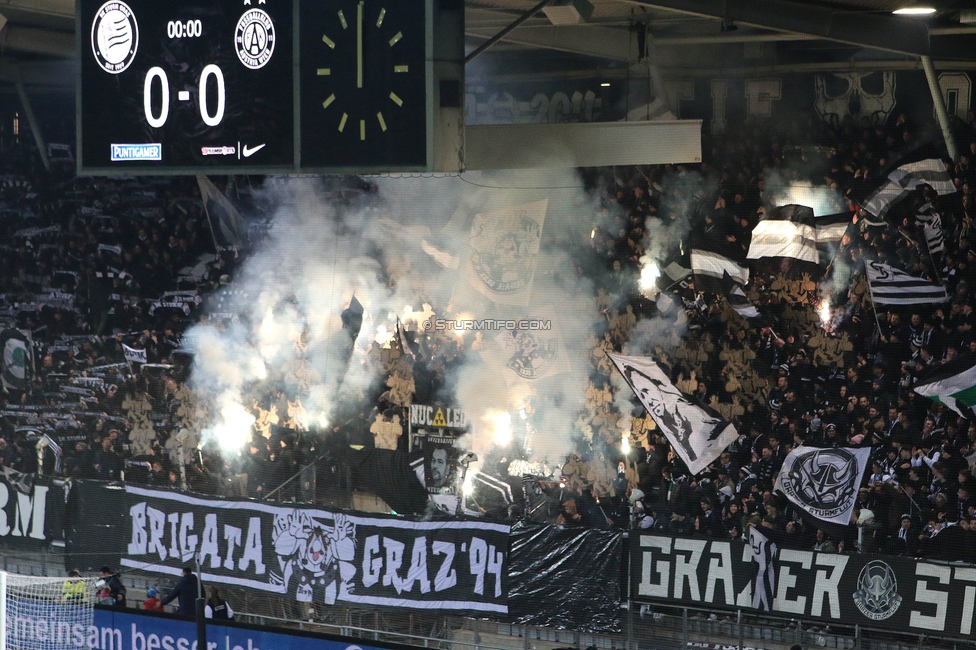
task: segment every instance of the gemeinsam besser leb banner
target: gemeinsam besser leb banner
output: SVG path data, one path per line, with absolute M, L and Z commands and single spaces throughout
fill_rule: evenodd
M 509 526 L 478 521 L 411 521 L 391 516 L 354 514 L 300 505 L 197 497 L 171 492 L 126 486 L 125 542 L 122 546 L 121 567 L 175 576 L 199 554 L 203 582 L 236 586 L 292 596 L 299 602 L 337 603 L 501 613 L 508 613 L 506 582 Z

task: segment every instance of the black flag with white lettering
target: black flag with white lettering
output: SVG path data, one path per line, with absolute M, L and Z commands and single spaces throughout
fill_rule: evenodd
M 203 582 L 284 595 L 301 603 L 319 603 L 367 607 L 385 606 L 485 614 L 507 614 L 508 525 L 478 521 L 413 521 L 398 517 L 329 510 L 298 504 L 281 505 L 240 499 L 232 500 L 126 486 L 121 531 L 123 541 L 116 564 L 124 569 L 161 575 L 178 576 L 183 566 L 199 556 Z M 104 553 L 104 539 L 82 532 L 72 544 L 72 553 Z M 83 529 L 85 522 L 79 520 L 73 526 Z M 83 548 L 85 542 L 99 548 Z M 98 506 L 84 505 L 90 511 Z

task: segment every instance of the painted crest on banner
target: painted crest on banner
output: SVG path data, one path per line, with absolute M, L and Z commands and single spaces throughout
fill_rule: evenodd
M 507 343 L 506 348 L 513 351 L 506 364 L 511 370 L 524 379 L 537 379 L 549 374 L 558 357 L 559 351 L 559 339 L 554 336 L 547 336 L 541 333 L 525 330 L 518 330 L 511 335 L 511 341 Z M 504 336 L 509 337 L 508 332 Z
M 831 126 L 837 126 L 849 116 L 855 123 L 866 116 L 873 125 L 883 125 L 896 105 L 895 93 L 896 85 L 896 77 L 893 71 L 868 73 L 850 72 L 822 74 L 815 75 L 815 108 L 823 121 Z
M 857 579 L 857 591 L 852 595 L 858 609 L 867 617 L 873 620 L 886 620 L 896 613 L 902 602 L 902 598 L 897 591 L 897 580 L 894 572 L 888 564 L 880 560 L 876 560 L 864 565 Z
M 782 489 L 787 495 L 795 498 L 812 513 L 821 518 L 831 518 L 848 510 L 856 497 L 859 469 L 857 457 L 843 449 L 820 449 L 797 458 L 782 478 Z
M 279 565 L 279 572 L 272 572 L 272 580 L 278 583 L 284 593 L 293 594 L 298 602 L 320 602 L 334 604 L 338 596 L 350 593 L 353 588 L 352 578 L 356 575 L 355 564 L 356 532 L 355 525 L 340 514 L 336 514 L 331 526 L 318 521 L 302 510 L 295 510 L 291 512 L 275 515 L 273 541 Z
M 486 229 L 473 238 L 472 264 L 477 277 L 491 293 L 502 294 L 514 294 L 526 290 L 533 276 L 535 259 L 538 250 L 541 233 L 541 224 L 523 213 L 517 220 L 512 229 L 499 232 Z

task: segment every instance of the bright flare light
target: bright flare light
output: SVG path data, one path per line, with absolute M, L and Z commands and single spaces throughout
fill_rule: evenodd
M 220 422 L 212 429 L 211 433 L 223 450 L 236 452 L 240 450 L 251 437 L 251 428 L 257 419 L 250 413 L 229 393 L 224 393 L 218 400 L 218 407 Z
M 629 438 L 629 434 L 625 434 L 622 439 L 621 446 L 622 452 L 626 455 L 630 453 L 631 449 Z
M 490 409 L 486 413 L 484 419 L 492 424 L 493 430 L 494 442 L 501 446 L 508 445 L 512 439 L 511 416 L 507 411 L 501 411 Z
M 470 321 L 474 319 L 473 314 L 464 312 L 466 313 L 459 313 L 454 316 L 455 323 L 454 332 L 457 336 L 463 337 L 466 331 L 464 328 L 464 321 Z
M 819 310 L 819 314 L 821 325 L 826 329 L 831 320 L 831 313 L 829 301 L 825 299 L 821 303 Z
M 395 332 L 391 329 L 389 329 L 384 325 L 379 325 L 377 328 L 377 332 L 374 339 L 381 346 L 389 344 L 392 340 Z
M 660 271 L 657 266 L 657 265 L 652 262 L 646 262 L 642 268 L 640 279 L 640 290 L 643 292 L 651 291 L 656 289 L 656 281 L 660 275 Z

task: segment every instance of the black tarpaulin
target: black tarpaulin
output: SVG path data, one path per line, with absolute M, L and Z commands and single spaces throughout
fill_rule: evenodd
M 620 573 L 622 534 L 595 529 L 537 525 L 521 523 L 511 528 L 509 566 L 509 613 L 513 623 L 600 632 L 619 631 Z
M 360 451 L 350 449 L 347 455 L 348 462 L 355 472 L 360 485 L 382 499 L 398 514 L 419 514 L 424 512 L 428 501 L 428 494 L 409 464 L 407 451 L 367 448 Z

